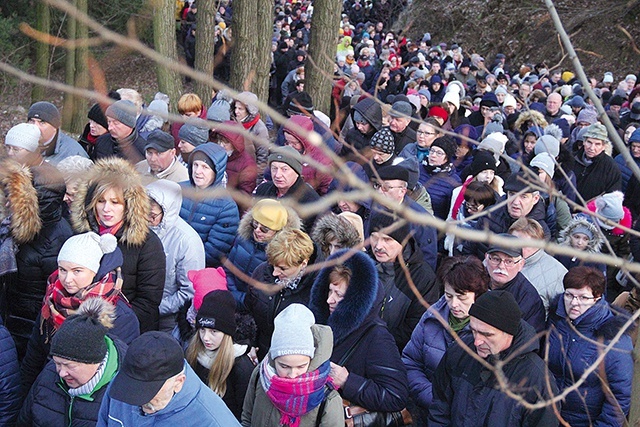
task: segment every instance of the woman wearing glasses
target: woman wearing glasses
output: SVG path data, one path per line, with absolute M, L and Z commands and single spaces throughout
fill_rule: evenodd
M 455 158 L 456 144 L 450 136 L 443 136 L 434 140 L 429 150 L 429 153 L 426 159 L 422 161 L 422 165 L 420 171 L 419 183 L 425 187 L 430 196 L 434 214 L 438 218 L 445 220 L 449 214 L 451 197 L 454 189 L 461 185 L 461 181 L 457 174 L 452 164 L 453 159 Z
M 593 366 L 600 355 L 606 352 L 604 359 L 594 371 L 586 374 L 586 379 L 576 390 L 569 393 L 562 403 L 561 416 L 570 425 L 575 427 L 595 425 L 602 426 L 622 426 L 629 411 L 633 372 L 632 347 L 631 339 L 625 332 L 607 353 L 606 348 L 623 326 L 626 319 L 621 316 L 615 316 L 603 296 L 605 289 L 605 279 L 601 271 L 588 267 L 580 266 L 572 269 L 566 274 L 563 280 L 565 291 L 557 302 L 557 308 L 550 308 L 549 319 L 550 334 L 548 339 L 549 351 L 549 367 L 555 378 L 560 391 L 572 386 L 585 375 L 585 371 Z

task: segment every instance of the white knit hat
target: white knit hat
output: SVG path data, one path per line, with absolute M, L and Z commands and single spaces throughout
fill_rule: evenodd
M 36 125 L 28 123 L 20 123 L 9 130 L 6 135 L 4 144 L 16 147 L 23 148 L 31 152 L 35 152 L 38 148 L 41 135 L 39 128 Z
M 316 322 L 313 313 L 305 306 L 301 304 L 291 304 L 275 317 L 274 322 L 274 330 L 271 341 L 270 354 L 272 360 L 285 355 L 305 355 L 313 358 L 315 351 L 314 338 L 310 327 Z
M 117 241 L 116 237 L 110 234 L 99 235 L 94 232 L 89 232 L 73 236 L 64 243 L 58 255 L 57 262 L 64 261 L 71 262 L 85 267 L 94 273 L 98 272 L 103 255 L 114 251 L 117 246 Z

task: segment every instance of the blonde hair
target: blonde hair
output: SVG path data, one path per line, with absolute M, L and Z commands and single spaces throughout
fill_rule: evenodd
M 207 384 L 215 393 L 221 397 L 225 395 L 227 387 L 226 382 L 235 362 L 235 357 L 232 337 L 225 333 L 219 347 L 214 361 L 209 371 L 207 379 Z M 199 353 L 206 350 L 199 335 L 199 331 L 197 329 L 195 335 L 190 339 L 189 344 L 185 353 L 186 359 L 190 366 L 195 369 L 197 365 L 197 358 Z
M 128 100 L 134 103 L 136 107 L 137 115 L 141 113 L 144 101 L 142 97 L 139 92 L 133 89 L 127 88 L 121 88 L 116 91 L 120 96 L 122 100 Z
M 197 94 L 191 93 L 187 93 L 180 98 L 178 102 L 178 112 L 181 114 L 185 114 L 191 112 L 199 114 L 202 109 L 202 102 L 200 98 Z
M 314 250 L 314 246 L 310 237 L 305 233 L 296 229 L 282 230 L 271 240 L 266 249 L 267 259 L 270 265 L 275 266 L 282 263 L 288 267 L 296 267 L 301 265 L 304 261 L 308 261 L 312 255 Z

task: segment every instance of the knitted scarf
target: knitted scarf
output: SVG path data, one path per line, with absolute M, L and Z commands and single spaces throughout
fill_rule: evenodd
M 99 234 L 102 235 L 109 233 L 115 236 L 116 234 L 124 224 L 124 219 L 116 224 L 110 227 L 104 226 L 100 221 L 99 226 Z M 97 213 L 96 215 L 96 219 L 98 217 Z
M 84 300 L 94 297 L 99 297 L 106 300 L 115 306 L 121 291 L 122 281 L 120 272 L 120 268 L 108 273 L 100 280 L 95 282 L 73 295 L 71 295 L 67 292 L 58 278 L 58 270 L 50 275 L 46 292 L 41 311 L 42 324 L 47 320 L 53 327 L 54 332 L 59 328 L 67 317 L 75 313 Z
M 246 130 L 250 130 L 260 119 L 260 114 L 258 113 L 252 118 L 250 115 L 246 117 L 244 121 L 241 122 L 243 126 Z
M 270 364 L 270 357 L 266 356 L 262 362 L 260 379 L 264 391 L 281 414 L 280 424 L 291 427 L 299 427 L 301 417 L 320 405 L 324 399 L 325 394 L 324 389 L 327 384 L 332 385 L 332 380 L 330 376 L 330 361 L 325 361 L 318 369 L 306 373 L 294 379 L 278 377 L 274 368 Z
M 425 148 L 421 147 L 416 143 L 417 153 L 416 152 L 417 156 L 419 162 L 421 163 L 427 159 L 429 154 L 430 149 L 429 147 Z

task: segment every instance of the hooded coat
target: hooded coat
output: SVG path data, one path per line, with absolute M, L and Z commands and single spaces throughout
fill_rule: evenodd
M 549 368 L 555 377 L 560 392 L 574 384 L 595 361 L 625 323 L 626 318 L 614 315 L 605 299 L 601 298 L 581 315 L 573 321 L 569 319 L 563 298 L 558 298 L 550 311 L 549 323 L 551 331 L 548 338 L 549 350 Z M 633 372 L 632 343 L 627 331 L 606 355 L 600 369 L 588 375 L 585 382 L 575 391 L 567 395 L 562 404 L 561 416 L 572 426 L 578 427 L 595 425 L 600 426 L 622 426 L 629 411 Z M 603 381 L 612 392 L 607 394 Z
M 330 282 L 329 277 L 332 268 L 323 268 L 318 274 L 313 286 L 309 304 L 318 324 L 327 324 L 333 331 L 334 344 L 331 362 L 344 366 L 350 373 L 340 393 L 343 399 L 372 411 L 400 411 L 405 407 L 408 399 L 407 374 L 393 337 L 382 320 L 378 317 L 380 297 L 378 275 L 375 265 L 368 255 L 363 252 L 357 252 L 341 263 L 352 271 L 352 276 L 343 299 L 337 306 L 333 313 L 330 313 L 327 301 Z M 333 254 L 328 261 L 344 256 L 347 250 Z M 345 362 L 343 359 L 353 346 L 358 343 L 351 356 Z
M 226 170 L 228 178 L 227 186 L 228 188 L 242 191 L 248 195 L 251 195 L 255 189 L 257 177 L 257 168 L 256 161 L 252 155 L 245 150 L 245 139 L 243 135 L 237 131 L 226 129 L 219 129 L 215 131 L 219 136 L 223 137 L 229 141 L 233 147 L 233 151 L 229 156 L 227 161 Z M 234 122 L 227 122 L 223 124 L 233 127 L 237 127 L 242 131 L 242 126 Z
M 579 227 L 585 227 L 590 230 L 594 237 L 588 242 L 585 252 L 595 254 L 601 253 L 601 249 L 605 239 L 601 235 L 598 227 L 583 217 L 576 216 L 565 229 L 560 232 L 558 243 L 563 246 L 571 247 L 571 236 L 574 230 Z M 605 274 L 606 272 L 606 265 L 601 263 L 589 262 L 584 262 L 576 257 L 572 257 L 567 255 L 558 254 L 554 257 L 566 267 L 567 271 L 576 266 L 582 265 L 595 268 Z
M 374 99 L 370 97 L 367 97 L 355 104 L 351 113 L 351 117 L 353 118 L 354 111 L 358 111 L 367 121 L 372 126 L 372 131 L 365 135 L 360 132 L 355 125 L 347 133 L 345 138 L 346 142 L 359 152 L 369 147 L 371 138 L 374 134 L 382 128 L 382 111 L 379 103 Z M 341 156 L 349 156 L 353 154 L 351 148 L 345 145 L 342 150 Z
M 528 410 L 499 389 L 495 375 L 477 361 L 456 342 L 445 354 L 435 373 L 433 384 L 433 402 L 429 410 L 429 426 L 448 426 L 469 427 L 481 425 L 495 427 L 528 426 L 550 427 L 559 425 L 551 405 L 535 410 Z M 517 386 L 517 392 L 528 402 L 532 403 L 557 395 L 557 387 L 551 382 L 552 391 L 548 391 L 546 382 L 550 374 L 547 369 L 543 360 L 538 356 L 539 344 L 532 327 L 521 319 L 517 334 L 513 338 L 511 346 L 496 356 L 491 355 L 485 359 L 492 365 L 498 360 L 508 360 L 502 368 L 505 376 L 513 387 Z M 464 343 L 474 352 L 473 338 L 469 337 Z
M 266 247 L 269 242 L 256 242 L 253 236 L 253 229 L 252 225 L 253 217 L 250 209 L 242 218 L 238 228 L 238 232 L 228 257 L 228 261 L 235 267 L 250 277 L 258 266 L 267 260 L 266 253 Z M 242 310 L 246 309 L 244 303 L 249 286 L 247 282 L 240 277 L 236 276 L 229 268 L 225 267 L 228 288 L 232 293 L 237 302 L 238 308 Z M 301 229 L 301 221 L 297 214 L 291 209 L 287 207 L 287 222 L 282 230 L 297 229 Z
M 125 202 L 123 225 L 114 235 L 118 240 L 118 246 L 122 252 L 124 261 L 121 269 L 123 280 L 122 292 L 128 300 L 140 323 L 140 333 L 157 329 L 159 315 L 158 308 L 162 299 L 164 281 L 166 274 L 166 263 L 162 243 L 156 234 L 148 227 L 149 199 L 137 173 L 127 161 L 114 157 L 97 161 L 89 173 L 87 180 L 80 185 L 72 206 L 72 222 L 74 230 L 78 233 L 91 231 L 99 233 L 100 229 L 99 219 L 96 215 L 92 200 L 97 187 L 105 183 L 109 183 L 122 189 Z
M 239 219 L 239 214 L 237 205 L 229 196 L 219 196 L 213 197 L 206 194 L 200 194 L 201 189 L 197 189 L 193 180 L 193 162 L 190 160 L 188 169 L 190 178 L 188 182 L 181 183 L 183 194 L 182 206 L 180 212 L 180 217 L 188 223 L 198 234 L 204 244 L 207 267 L 217 267 L 221 265 L 221 258 L 229 252 L 235 236 Z M 207 143 L 197 147 L 192 153 L 200 152 L 206 155 L 211 161 L 215 168 L 215 181 L 205 190 L 214 190 L 222 188 L 227 164 L 227 154 L 219 145 Z
M 161 240 L 166 258 L 166 271 L 163 295 L 159 308 L 159 313 L 162 327 L 171 330 L 175 324 L 175 317 L 181 307 L 193 298 L 194 292 L 193 285 L 186 274 L 191 270 L 200 270 L 205 268 L 205 259 L 204 246 L 196 231 L 179 216 L 182 200 L 181 188 L 178 184 L 167 180 L 159 180 L 148 185 L 147 190 L 149 197 L 159 204 L 163 212 L 162 220 L 159 225 L 151 228 Z
M 259 365 L 253 369 L 242 412 L 242 426 L 280 427 L 281 414 L 268 397 L 260 382 L 261 366 Z M 322 405 L 313 409 L 300 418 L 300 427 L 330 427 L 341 426 L 344 422 L 344 413 L 342 405 L 342 400 L 338 392 L 334 390 L 327 390 L 323 413 L 318 413 Z M 332 351 L 332 342 L 333 336 L 329 327 L 322 325 L 312 325 L 311 330 L 313 335 L 315 347 L 315 353 L 309 365 L 308 371 L 313 371 L 317 369 L 330 358 Z M 270 360 L 272 366 L 274 361 Z

